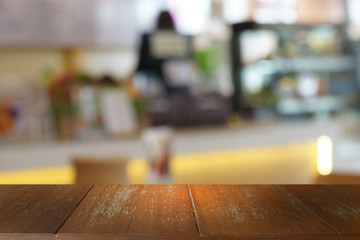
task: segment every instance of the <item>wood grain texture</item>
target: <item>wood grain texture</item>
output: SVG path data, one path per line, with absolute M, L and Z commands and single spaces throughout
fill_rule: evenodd
M 57 238 L 55 234 L 39 234 L 41 235 L 33 234 L 10 234 L 12 235 L 6 234 L 0 234 L 0 240 L 56 240 Z
M 309 235 L 301 236 L 240 236 L 200 236 L 190 236 L 160 235 L 106 235 L 85 235 L 87 234 L 79 235 L 54 235 L 0 235 L 0 240 L 65 240 L 358 240 L 360 236 L 307 236 Z
M 24 186 L 4 185 L 0 185 L 0 233 L 55 233 L 71 214 L 80 202 L 92 187 L 91 185 L 76 186 L 62 185 L 28 185 Z
M 360 234 L 360 185 L 310 185 L 306 186 L 300 185 L 301 186 L 288 185 L 282 187 L 287 192 L 297 199 L 305 206 L 326 222 L 339 233 L 344 234 Z
M 58 240 L 359 240 L 359 236 L 313 236 L 309 235 L 297 236 L 239 236 L 217 235 L 211 236 L 207 235 L 197 236 L 190 236 L 160 235 L 58 235 Z
M 194 202 L 198 218 L 199 229 L 201 234 L 218 235 L 222 234 L 242 236 L 247 235 L 272 235 L 321 234 L 334 234 L 334 231 L 324 223 L 320 221 L 279 188 L 275 186 L 268 186 L 254 185 L 250 186 L 240 185 L 190 185 L 191 192 Z
M 12 235 L 6 234 L 0 234 L 0 240 L 57 240 L 57 236 L 54 234 L 10 234 Z
M 360 240 L 360 185 L 289 185 L 285 186 L 257 185 L 192 185 L 188 186 L 182 185 L 107 185 L 83 186 L 69 185 L 45 186 L 20 186 L 0 185 L 0 236 L 0 240 L 23 240 L 27 239 L 52 240 L 119 240 L 146 239 L 193 240 L 197 239 L 210 240 L 219 239 L 240 240 Z M 198 229 L 194 219 L 198 219 Z
M 189 195 L 186 185 L 96 185 L 87 196 L 60 230 L 59 233 L 83 233 L 100 234 L 104 233 L 109 234 L 158 234 L 163 235 L 170 234 L 174 235 L 183 234 L 197 234 L 196 224 L 194 218 Z

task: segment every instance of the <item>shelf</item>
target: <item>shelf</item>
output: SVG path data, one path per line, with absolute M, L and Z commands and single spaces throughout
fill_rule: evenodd
M 255 67 L 260 69 L 263 74 L 271 74 L 279 72 L 322 72 L 320 71 L 333 72 L 350 71 L 355 68 L 355 64 L 354 60 L 352 56 L 344 55 L 345 56 L 331 57 L 305 57 L 289 59 L 284 58 L 271 60 L 262 60 L 256 63 L 252 64 L 245 65 L 245 68 Z
M 338 97 L 327 96 L 326 97 L 303 99 L 288 98 L 279 100 L 279 101 L 276 107 L 280 114 L 288 115 L 289 114 L 299 114 L 308 113 L 325 112 L 329 112 L 338 110 L 343 109 L 346 105 L 346 99 Z

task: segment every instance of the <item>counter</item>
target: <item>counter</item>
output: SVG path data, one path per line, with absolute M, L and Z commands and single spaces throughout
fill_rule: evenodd
M 360 239 L 360 185 L 354 185 L 162 185 L 30 185 L 26 186 L 14 185 L 1 185 L 0 190 L 0 239 L 103 239 L 107 240 L 124 239 L 247 239 L 255 240 L 266 239 L 315 240 Z
M 315 183 L 314 179 L 318 176 L 316 165 L 317 158 L 316 141 L 320 136 L 325 135 L 330 136 L 334 144 L 333 155 L 333 174 L 360 175 L 360 165 L 358 160 L 360 155 L 360 144 L 347 145 L 342 132 L 343 126 L 338 120 L 318 123 L 310 122 L 283 122 L 242 124 L 236 127 L 219 127 L 176 130 L 172 148 L 173 157 L 170 166 L 174 176 L 174 183 L 185 184 L 219 183 L 224 184 L 306 184 Z M 53 184 L 74 183 L 75 170 L 71 164 L 72 157 L 77 155 L 96 156 L 103 159 L 109 156 L 129 156 L 131 160 L 128 166 L 129 183 L 138 184 L 146 183 L 146 174 L 148 169 L 140 139 L 133 139 L 92 141 L 50 142 L 7 144 L 0 145 L 0 183 L 15 184 Z
M 317 124 L 313 122 L 289 122 L 253 123 L 245 123 L 232 127 L 221 126 L 183 129 L 176 129 L 174 135 L 172 151 L 175 155 L 182 154 L 204 153 L 214 151 L 238 150 L 261 147 L 282 146 L 297 142 L 305 142 L 315 140 L 321 135 L 325 135 L 329 136 L 333 139 L 337 139 L 341 130 L 341 123 L 334 121 L 330 121 Z M 0 171 L 59 166 L 62 166 L 71 163 L 71 158 L 75 155 L 90 155 L 94 156 L 119 155 L 125 155 L 132 159 L 145 158 L 143 146 L 140 138 L 133 138 L 131 139 L 108 139 L 68 141 L 20 142 L 8 143 L 4 142 L 0 142 Z

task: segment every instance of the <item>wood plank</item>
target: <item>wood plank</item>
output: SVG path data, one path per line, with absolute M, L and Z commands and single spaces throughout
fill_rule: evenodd
M 200 233 L 213 235 L 214 234 L 235 235 L 239 236 L 243 235 L 274 235 L 319 234 L 334 234 L 335 232 L 324 223 L 320 221 L 296 202 L 295 200 L 276 186 L 262 185 L 254 185 L 250 186 L 242 185 L 190 185 L 191 193 L 197 214 Z
M 197 230 L 188 190 L 186 185 L 96 185 L 93 189 L 59 231 L 59 233 L 80 233 L 103 234 L 158 234 L 163 235 L 170 234 L 174 235 L 179 234 L 197 234 Z
M 72 235 L 62 234 L 58 236 L 57 240 L 359 240 L 359 236 L 338 236 L 334 235 L 320 236 L 305 235 L 299 236 L 241 236 L 215 235 L 211 236 L 207 235 L 197 236 L 189 236 L 181 235 L 183 236 L 167 235 L 106 235 Z
M 360 234 L 360 185 L 312 185 L 302 186 L 289 185 L 287 186 L 282 186 L 283 189 L 301 202 L 305 206 L 329 224 L 333 229 L 342 234 Z
M 54 234 L 0 234 L 0 240 L 57 240 L 57 236 Z
M 28 185 L 24 186 L 18 185 L 0 185 L 0 233 L 55 233 L 71 214 L 80 202 L 93 186 L 89 185 L 78 186 L 74 185 Z
M 85 234 L 81 235 L 54 235 L 15 235 L 0 235 L 0 240 L 61 240 L 220 240 L 218 239 L 225 240 L 358 240 L 360 236 L 310 236 L 306 235 L 302 236 L 241 236 L 191 236 L 160 235 L 110 235 L 106 234 L 102 235 L 89 235 Z
M 58 236 L 58 240 L 136 240 L 163 240 L 167 239 L 172 240 L 196 240 L 203 239 L 198 235 L 190 235 L 192 236 L 186 235 L 110 235 L 106 234 L 100 235 L 96 234 L 86 235 L 77 235 L 61 234 L 59 235 Z

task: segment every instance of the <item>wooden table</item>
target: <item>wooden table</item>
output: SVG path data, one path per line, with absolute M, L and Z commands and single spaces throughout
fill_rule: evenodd
M 154 239 L 202 239 L 281 240 L 301 240 L 308 239 L 315 240 L 360 239 L 360 185 L 288 185 L 284 186 L 270 185 L 51 185 L 0 185 L 0 239 L 35 239 L 83 240 Z

